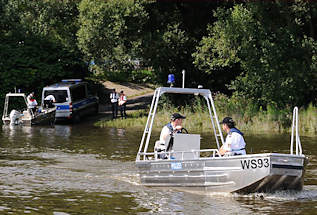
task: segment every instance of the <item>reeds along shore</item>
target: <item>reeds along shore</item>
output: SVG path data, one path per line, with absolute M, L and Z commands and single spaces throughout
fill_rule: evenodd
M 235 121 L 238 128 L 244 131 L 259 132 L 290 132 L 292 123 L 292 107 L 287 110 L 279 110 L 269 106 L 264 110 L 261 108 L 255 108 L 250 104 L 236 103 L 232 100 L 229 101 L 221 95 L 215 98 L 215 102 L 219 121 L 226 116 L 231 116 Z M 153 129 L 159 129 L 169 122 L 170 116 L 173 112 L 178 112 L 187 116 L 183 123 L 184 127 L 191 131 L 202 131 L 200 132 L 210 131 L 211 125 L 207 108 L 203 105 L 201 103 L 198 99 L 194 105 L 180 107 L 179 109 L 168 104 L 161 105 L 154 119 Z M 102 127 L 133 128 L 144 128 L 147 118 L 148 110 L 139 110 L 130 113 L 128 119 L 106 120 L 100 121 L 95 125 Z M 310 105 L 306 108 L 299 108 L 299 125 L 301 133 L 316 135 L 317 133 L 317 107 Z

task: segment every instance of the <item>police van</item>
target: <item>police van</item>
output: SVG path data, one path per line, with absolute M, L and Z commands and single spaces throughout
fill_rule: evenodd
M 98 97 L 90 95 L 88 95 L 87 82 L 84 82 L 80 79 L 67 79 L 60 82 L 43 88 L 42 95 L 42 105 L 44 105 L 45 98 L 52 97 L 52 95 L 55 100 L 53 104 L 56 106 L 56 110 L 55 119 L 58 120 L 66 120 L 64 119 L 72 120 L 76 122 L 80 121 L 82 117 L 89 114 L 98 113 L 99 101 Z

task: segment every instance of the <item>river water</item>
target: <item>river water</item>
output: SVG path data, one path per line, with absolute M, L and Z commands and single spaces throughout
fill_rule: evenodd
M 301 140 L 304 154 L 310 159 L 306 169 L 304 190 L 300 192 L 279 192 L 271 194 L 258 193 L 246 195 L 219 193 L 193 193 L 171 189 L 151 188 L 140 185 L 134 162 L 143 130 L 134 129 L 96 128 L 89 122 L 76 125 L 55 125 L 55 127 L 2 127 L 0 134 L 0 214 L 52 214 L 56 215 L 79 214 L 223 214 L 317 214 L 317 136 L 302 136 Z M 277 152 L 288 153 L 290 138 L 287 134 L 250 134 L 245 136 L 248 152 Z M 208 134 L 203 134 L 202 145 L 207 146 L 210 138 Z M 156 131 L 152 140 L 158 137 L 160 131 Z

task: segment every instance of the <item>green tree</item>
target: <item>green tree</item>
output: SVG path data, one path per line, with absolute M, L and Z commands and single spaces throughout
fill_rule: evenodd
M 88 75 L 87 64 L 83 61 L 82 56 L 77 47 L 75 38 L 77 30 L 73 22 L 77 20 L 76 9 L 76 1 L 63 1 L 64 7 L 60 5 L 60 1 L 50 1 L 44 0 L 40 1 L 0 0 L 0 7 L 0 81 L 1 86 L 0 95 L 4 99 L 4 94 L 10 91 L 13 92 L 14 87 L 19 88 L 24 92 L 36 91 L 38 96 L 43 86 L 59 81 L 63 78 L 81 78 Z M 0 100 L 0 106 L 3 106 L 3 100 Z M 67 23 L 64 27 L 63 23 Z
M 85 54 L 88 61 L 93 61 L 98 72 L 102 74 L 109 75 L 110 71 L 112 73 L 123 71 L 124 72 L 129 72 L 132 68 L 133 64 L 132 62 L 138 57 L 140 50 L 142 30 L 142 27 L 147 18 L 147 14 L 144 10 L 143 5 L 141 1 L 123 0 L 112 0 L 108 1 L 96 0 L 83 0 L 79 6 L 80 14 L 79 18 L 80 28 L 77 34 L 78 36 L 78 44 L 80 48 Z
M 314 99 L 311 96 L 317 87 L 316 74 L 316 43 L 314 38 L 303 29 L 311 22 L 312 17 L 307 17 L 303 18 L 302 10 L 310 9 L 316 11 L 316 4 L 311 5 L 287 2 L 278 2 L 256 2 L 244 4 L 237 4 L 231 9 L 218 9 L 214 14 L 218 21 L 208 27 L 209 35 L 203 38 L 194 56 L 196 65 L 199 69 L 204 70 L 208 73 L 212 73 L 218 69 L 223 68 L 229 73 L 232 71 L 229 69 L 238 65 L 241 69 L 241 74 L 231 83 L 230 88 L 252 100 L 260 105 L 265 105 L 270 104 L 279 107 L 285 107 L 289 105 L 302 105 Z
M 192 55 L 195 51 L 197 46 L 203 35 L 206 35 L 206 27 L 208 23 L 213 22 L 214 18 L 210 15 L 214 9 L 221 5 L 229 8 L 232 4 L 221 1 L 203 2 L 185 2 L 177 1 L 168 2 L 159 0 L 150 4 L 146 5 L 146 10 L 149 14 L 149 18 L 144 28 L 142 47 L 143 48 L 142 57 L 146 64 L 154 68 L 157 83 L 166 85 L 167 77 L 168 73 L 174 73 L 176 77 L 176 86 L 181 86 L 182 80 L 182 70 L 186 69 L 186 87 L 196 87 L 201 83 L 204 87 L 211 88 L 216 90 L 223 89 L 223 82 L 227 83 L 229 79 L 219 81 L 213 78 L 214 74 L 205 73 L 195 68 L 193 63 L 194 59 Z
M 43 37 L 44 37 L 50 40 L 59 43 L 69 50 L 73 52 L 78 52 L 77 42 L 77 38 L 76 34 L 79 28 L 78 17 L 79 13 L 78 6 L 81 0 L 42 0 L 40 1 L 18 1 L 19 6 L 20 26 L 23 26 L 28 33 Z

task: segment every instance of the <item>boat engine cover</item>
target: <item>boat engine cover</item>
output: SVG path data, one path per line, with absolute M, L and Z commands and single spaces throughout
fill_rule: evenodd
M 10 116 L 10 124 L 12 125 L 16 124 L 15 125 L 19 124 L 20 119 L 21 117 L 21 113 L 18 111 L 13 109 L 12 111 L 11 109 Z

